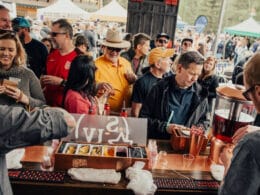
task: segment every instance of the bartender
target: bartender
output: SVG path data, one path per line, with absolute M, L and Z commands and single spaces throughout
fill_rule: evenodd
M 260 53 L 256 53 L 246 64 L 244 70 L 244 82 L 246 90 L 243 94 L 246 99 L 252 101 L 256 109 L 258 114 L 254 123 L 254 126 L 248 125 L 237 130 L 233 137 L 233 141 L 236 145 L 232 153 L 231 147 L 226 147 L 221 154 L 220 157 L 225 167 L 226 174 L 222 185 L 219 192 L 219 195 L 233 195 L 241 194 L 246 195 L 259 194 L 260 190 L 260 155 L 259 151 L 260 145 L 260 123 L 259 119 L 260 113 Z
M 188 51 L 180 56 L 176 64 L 176 75 L 174 75 L 164 78 L 153 87 L 148 94 L 140 112 L 140 117 L 144 118 L 148 118 L 148 138 L 159 139 L 169 139 L 172 132 L 179 125 L 183 125 L 190 128 L 193 125 L 202 125 L 206 130 L 209 123 L 206 116 L 208 108 L 207 94 L 207 90 L 202 88 L 197 82 L 197 80 L 202 70 L 204 61 L 204 57 L 196 51 Z
M 23 108 L 6 106 L 1 105 L 0 108 L 0 134 L 1 132 L 0 141 L 0 194 L 7 195 L 13 195 L 9 179 L 6 164 L 6 159 L 5 154 L 13 149 L 40 143 L 53 139 L 57 139 L 66 136 L 76 125 L 75 119 L 68 113 L 64 110 L 60 108 L 52 108 L 40 109 L 30 113 L 26 112 Z

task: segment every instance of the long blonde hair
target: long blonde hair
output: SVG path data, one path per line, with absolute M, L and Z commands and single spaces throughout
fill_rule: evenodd
M 25 65 L 26 61 L 26 53 L 21 42 L 20 43 L 19 37 L 14 33 L 16 32 L 11 31 L 10 32 L 6 32 L 2 34 L 0 34 L 0 40 L 13 40 L 15 41 L 17 53 L 15 57 L 14 58 L 12 66 L 13 65 L 17 66 L 24 65 Z
M 216 65 L 216 61 L 217 62 L 215 57 L 211 56 L 208 56 L 203 65 L 203 67 L 201 75 L 200 74 L 199 79 L 203 80 L 210 76 L 214 74 Z M 204 64 L 210 62 L 208 61 L 212 61 L 213 63 L 213 67 L 210 71 L 206 71 L 204 67 Z

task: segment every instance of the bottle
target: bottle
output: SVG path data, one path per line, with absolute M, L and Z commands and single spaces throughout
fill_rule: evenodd
M 157 160 L 158 152 L 158 150 L 156 140 L 149 140 L 148 144 L 149 158 L 149 167 L 151 170 L 154 166 Z
M 123 104 L 120 114 L 121 117 L 127 117 L 128 116 L 125 105 L 125 101 L 124 99 Z
M 104 106 L 104 115 L 110 115 L 110 107 L 109 103 L 105 103 Z
M 120 116 L 123 117 L 127 117 L 128 116 L 127 112 L 125 108 L 122 108 L 121 113 L 120 111 Z
M 54 152 L 56 151 L 58 147 L 60 142 L 59 143 L 59 139 L 53 139 L 52 142 L 51 146 Z
M 95 115 L 95 114 L 92 108 L 90 108 L 88 114 L 91 115 Z

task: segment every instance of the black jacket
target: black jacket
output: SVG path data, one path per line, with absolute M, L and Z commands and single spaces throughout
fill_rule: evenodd
M 128 60 L 131 64 L 132 68 L 134 72 L 138 77 L 139 79 L 143 74 L 142 69 L 147 68 L 149 70 L 150 67 L 148 63 L 147 58 L 146 56 L 142 56 L 140 59 L 139 64 L 136 70 L 133 63 L 134 55 L 135 57 L 135 52 L 133 48 L 130 48 L 129 50 L 120 54 L 121 57 L 123 57 Z
M 232 75 L 232 82 L 233 84 L 237 84 L 244 85 L 243 80 L 243 74 L 244 64 L 248 61 L 251 56 L 252 55 L 248 56 L 244 58 L 241 60 L 236 64 L 235 65 Z
M 212 107 L 212 102 L 215 97 L 216 99 L 216 89 L 219 85 L 219 77 L 216 75 L 212 75 L 208 77 L 203 80 L 199 79 L 198 82 L 202 87 L 208 90 L 208 99 L 209 107 L 209 111 L 211 111 Z
M 147 96 L 140 113 L 140 117 L 144 118 L 148 118 L 148 138 L 161 139 L 169 139 L 171 135 L 167 133 L 166 129 L 167 121 L 170 115 L 169 105 L 169 91 L 170 85 L 174 85 L 175 75 L 167 77 L 160 81 L 152 88 Z M 193 124 L 195 125 L 202 124 L 206 130 L 209 124 L 209 120 L 207 120 L 207 112 L 208 106 L 207 95 L 207 90 L 201 87 L 198 83 L 194 83 L 193 86 L 197 94 L 192 96 L 192 102 L 188 120 L 183 125 L 190 128 Z
M 259 126 L 260 128 L 260 114 L 257 114 L 256 118 L 255 119 L 254 124 L 255 126 Z

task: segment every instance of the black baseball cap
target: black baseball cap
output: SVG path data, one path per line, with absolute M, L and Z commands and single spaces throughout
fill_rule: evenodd
M 191 38 L 183 38 L 181 42 L 181 45 L 186 41 L 193 43 L 193 39 Z
M 156 39 L 158 39 L 162 37 L 166 37 L 164 38 L 168 39 L 171 37 L 167 34 L 165 33 L 159 33 L 158 35 L 157 33 Z

